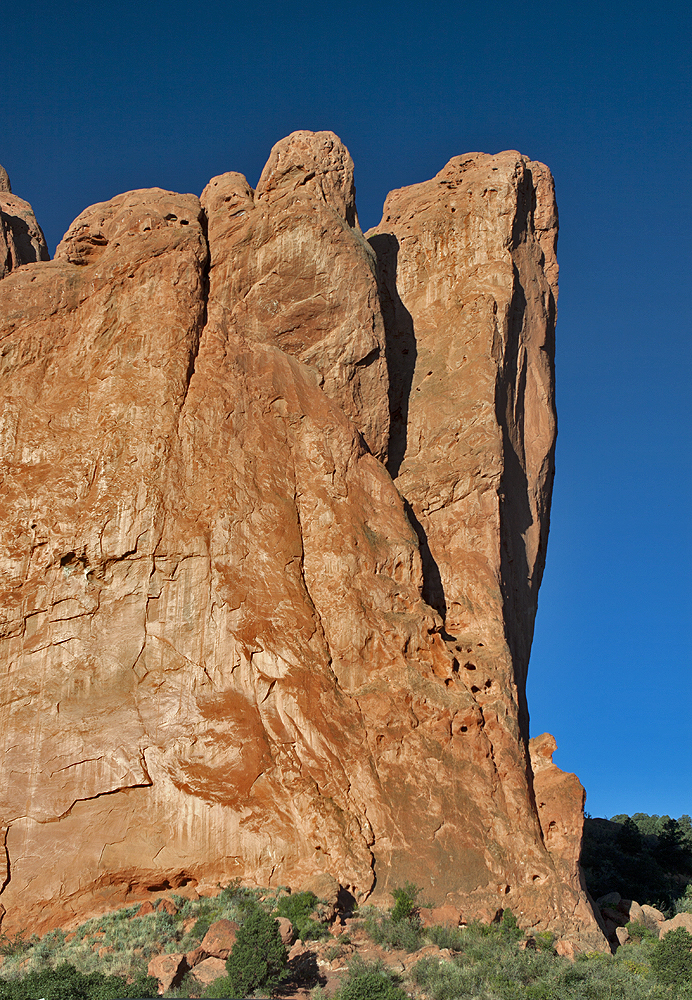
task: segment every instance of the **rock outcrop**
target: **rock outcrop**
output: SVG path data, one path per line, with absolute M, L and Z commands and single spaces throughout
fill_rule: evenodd
M 0 165 L 0 279 L 21 265 L 38 261 L 47 261 L 49 256 L 45 239 L 30 204 L 12 194 L 10 181 L 6 170 Z
M 456 158 L 432 181 L 390 194 L 381 226 L 365 241 L 357 222 L 351 158 L 334 134 L 299 132 L 277 144 L 254 192 L 239 173 L 213 178 L 200 199 L 157 189 L 131 192 L 86 210 L 71 226 L 52 260 L 21 267 L 0 281 L 2 499 L 0 503 L 3 769 L 0 784 L 7 867 L 2 893 L 6 928 L 45 928 L 154 889 L 239 878 L 265 885 L 298 884 L 326 872 L 359 898 L 381 899 L 407 878 L 422 885 L 427 902 L 486 920 L 510 906 L 523 926 L 548 927 L 590 949 L 605 944 L 577 876 L 581 788 L 540 753 L 535 785 L 529 752 L 525 678 L 548 527 L 554 439 L 552 344 L 555 320 L 557 219 L 550 172 L 516 153 Z M 535 798 L 548 801 L 558 787 L 571 821 L 556 839 Z

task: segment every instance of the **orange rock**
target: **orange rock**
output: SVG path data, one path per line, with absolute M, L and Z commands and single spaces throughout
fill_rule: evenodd
M 138 910 L 136 916 L 139 917 L 145 916 L 156 912 L 153 903 L 149 900 L 145 900 L 141 905 Z
M 186 953 L 186 961 L 190 969 L 193 968 L 209 957 L 205 949 L 200 946 L 190 952 Z
M 4 168 L 0 165 L 0 279 L 21 265 L 38 261 L 47 261 L 49 257 L 44 235 L 36 219 L 30 204 L 12 194 L 9 178 Z
M 228 919 L 221 919 L 211 924 L 201 943 L 200 947 L 208 956 L 226 960 L 229 955 L 235 942 L 238 928 L 238 924 Z
M 2 892 L 6 928 L 48 928 L 193 879 L 198 890 L 237 878 L 262 886 L 299 885 L 324 872 L 359 900 L 373 898 L 390 906 L 390 890 L 410 879 L 424 887 L 426 901 L 487 919 L 508 906 L 527 924 L 574 932 L 589 948 L 606 945 L 571 865 L 580 822 L 549 844 L 531 784 L 524 682 L 547 535 L 555 425 L 552 381 L 557 219 L 549 171 L 515 152 L 454 158 L 432 181 L 390 194 L 383 221 L 367 244 L 356 221 L 351 157 L 334 134 L 300 132 L 276 144 L 255 193 L 238 173 L 213 178 L 200 199 L 156 189 L 127 193 L 85 210 L 71 226 L 52 261 L 27 264 L 0 280 L 0 336 L 3 342 L 0 642 L 3 740 L 0 804 L 9 867 Z
M 217 979 L 226 976 L 226 965 L 224 960 L 216 957 L 209 957 L 197 964 L 192 970 L 193 976 L 205 987 L 209 985 Z
M 451 906 L 442 906 L 433 908 L 430 913 L 430 918 L 433 925 L 441 925 L 445 926 L 458 927 L 460 922 L 460 914 L 458 908 Z
M 692 934 L 692 913 L 682 912 L 667 920 L 665 920 L 659 924 L 659 938 L 663 938 L 670 931 L 682 928 Z
M 294 937 L 293 927 L 291 921 L 285 917 L 277 917 L 277 921 L 279 928 L 281 939 L 285 946 L 290 946 L 293 941 Z
M 179 985 L 184 975 L 189 970 L 183 954 L 165 954 L 154 957 L 148 964 L 148 975 L 159 980 L 159 993 L 162 994 Z
M 173 915 L 177 914 L 178 910 L 175 904 L 171 900 L 167 899 L 162 899 L 158 904 L 156 908 L 157 912 L 164 912 Z

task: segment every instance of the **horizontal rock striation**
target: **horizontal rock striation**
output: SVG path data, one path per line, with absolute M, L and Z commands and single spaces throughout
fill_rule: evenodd
M 425 899 L 486 920 L 510 906 L 524 926 L 549 927 L 585 948 L 605 944 L 577 877 L 583 789 L 553 765 L 547 742 L 529 752 L 525 678 L 547 535 L 555 432 L 552 359 L 555 316 L 557 219 L 550 173 L 517 153 L 457 157 L 431 181 L 389 195 L 382 224 L 365 240 L 357 222 L 351 156 L 333 133 L 298 132 L 276 144 L 255 191 L 235 172 L 212 179 L 200 199 L 156 189 L 130 192 L 86 210 L 69 228 L 52 261 L 23 263 L 0 281 L 1 485 L 0 700 L 4 746 L 0 801 L 6 856 L 3 929 L 46 928 L 163 887 L 239 878 L 265 885 L 296 884 L 326 872 L 359 898 L 381 899 L 407 878 L 423 886 Z

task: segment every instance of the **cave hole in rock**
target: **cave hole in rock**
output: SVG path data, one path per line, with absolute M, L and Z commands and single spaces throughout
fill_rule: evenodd
M 69 567 L 67 568 L 86 567 L 87 561 L 83 554 L 78 555 L 75 551 L 71 551 L 60 557 L 60 567 L 62 568 Z
M 463 725 L 461 726 L 460 727 L 460 732 L 466 732 L 468 731 L 468 727 L 464 725 Z
M 154 884 L 149 885 L 145 888 L 149 892 L 158 892 L 168 890 L 172 888 L 170 881 L 167 879 L 163 879 L 162 881 Z
M 452 661 L 452 672 L 455 673 L 455 674 L 459 672 L 459 662 L 458 660 L 455 656 Z
M 471 692 L 475 694 L 480 692 L 480 688 L 478 686 L 474 685 L 472 685 L 471 688 Z
M 468 662 L 464 664 L 464 668 L 467 670 L 476 670 L 476 665 L 470 662 Z

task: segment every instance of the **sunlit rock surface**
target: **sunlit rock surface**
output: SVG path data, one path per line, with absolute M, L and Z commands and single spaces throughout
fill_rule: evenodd
M 6 847 L 3 929 L 43 929 L 164 887 L 242 879 L 264 885 L 294 884 L 327 872 L 359 898 L 386 899 L 391 887 L 414 880 L 431 904 L 455 907 L 466 921 L 511 908 L 523 926 L 549 927 L 581 948 L 605 945 L 578 879 L 582 789 L 542 755 L 533 782 L 524 684 L 548 529 L 555 432 L 553 389 L 557 218 L 550 172 L 515 152 L 454 158 L 433 180 L 389 195 L 382 222 L 366 241 L 358 226 L 351 156 L 333 133 L 298 132 L 277 144 L 254 192 L 239 173 L 213 178 L 200 198 L 153 189 L 126 193 L 81 213 L 49 262 L 26 263 L 0 281 L 2 499 L 0 506 L 2 577 L 0 600 L 3 759 L 1 811 Z M 550 827 L 557 794 L 566 829 Z

